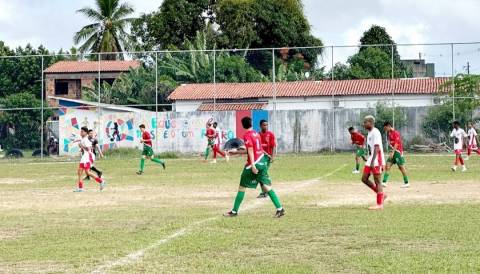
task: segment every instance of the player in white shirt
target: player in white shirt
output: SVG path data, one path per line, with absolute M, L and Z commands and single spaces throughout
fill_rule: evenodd
M 84 171 L 87 176 L 95 179 L 95 180 L 100 186 L 100 190 L 103 190 L 105 186 L 105 181 L 101 178 L 93 174 L 90 169 L 95 159 L 93 152 L 92 144 L 88 137 L 88 128 L 82 127 L 80 131 L 80 135 L 82 139 L 79 142 L 79 146 L 82 153 L 80 162 L 79 166 L 77 170 L 78 182 L 78 188 L 73 192 L 83 192 L 83 182 L 82 180 Z
M 375 126 L 375 118 L 369 115 L 364 118 L 364 127 L 368 132 L 367 140 L 367 144 L 368 158 L 364 168 L 362 178 L 362 182 L 375 192 L 377 196 L 376 205 L 370 207 L 369 210 L 379 210 L 383 209 L 383 205 L 385 200 L 387 196 L 383 191 L 383 187 L 381 183 L 381 177 L 385 164 L 385 159 L 383 150 L 382 137 L 380 132 Z M 375 182 L 373 182 L 369 179 L 372 174 Z
M 213 127 L 215 131 L 215 137 L 213 147 L 213 161 L 210 163 L 216 164 L 217 162 L 217 153 L 226 159 L 226 161 L 229 161 L 229 157 L 228 152 L 224 151 L 221 150 L 221 136 L 222 134 L 219 128 L 218 129 L 218 124 L 219 123 L 215 122 L 213 123 Z
M 475 151 L 479 156 L 480 154 L 480 150 L 478 147 L 478 136 L 475 128 L 474 127 L 472 122 L 469 122 L 468 125 L 468 129 L 467 133 L 468 137 L 467 154 L 467 158 L 466 156 L 465 160 L 468 160 L 468 157 L 470 157 L 472 151 Z
M 459 163 L 462 167 L 462 172 L 466 171 L 467 170 L 465 166 L 464 161 L 462 157 L 463 148 L 464 144 L 464 140 L 468 137 L 467 133 L 461 128 L 460 129 L 460 124 L 458 121 L 454 121 L 453 124 L 453 129 L 450 135 L 450 137 L 454 137 L 454 144 L 455 160 L 454 165 L 451 169 L 455 172 Z

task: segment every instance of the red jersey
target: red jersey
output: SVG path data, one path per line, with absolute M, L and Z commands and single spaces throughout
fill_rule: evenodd
M 276 139 L 274 134 L 270 131 L 265 131 L 267 132 L 261 132 L 259 133 L 263 150 L 269 155 L 272 156 L 273 154 L 274 149 L 276 146 Z
M 356 132 L 352 132 L 354 133 L 351 133 L 351 138 L 352 144 L 355 144 L 359 146 L 364 146 L 365 141 L 365 137 L 360 133 Z
M 403 153 L 403 146 L 401 136 L 399 131 L 393 130 L 388 133 L 388 137 L 390 145 L 394 148 L 397 146 L 397 150 L 401 153 Z
M 253 150 L 254 160 L 256 164 L 264 155 L 261 143 L 260 135 L 255 131 L 253 130 L 248 130 L 243 137 L 244 142 L 247 149 L 252 148 Z M 247 161 L 246 166 L 249 167 L 252 165 L 247 153 Z
M 152 141 L 151 134 L 149 132 L 145 131 L 142 133 L 142 137 L 144 145 L 146 145 L 150 147 L 152 147 Z
M 207 127 L 206 135 L 209 140 L 214 140 L 216 135 L 216 132 L 214 128 L 210 127 L 208 129 Z

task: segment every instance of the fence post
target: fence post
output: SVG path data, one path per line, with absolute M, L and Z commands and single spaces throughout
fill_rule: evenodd
M 216 95 L 217 97 L 216 90 L 216 50 L 214 47 L 213 54 L 213 80 L 214 88 L 213 86 L 214 98 L 213 103 L 214 108 L 213 109 L 215 114 L 216 112 Z
M 97 127 L 98 125 L 97 134 L 102 133 L 101 124 L 101 106 L 100 108 L 101 100 L 101 53 L 98 53 L 98 58 L 97 62 L 98 66 L 98 90 L 97 109 Z
M 276 88 L 276 73 L 275 54 L 275 49 L 272 49 L 272 87 L 273 107 L 273 113 L 271 121 L 274 126 L 273 131 L 274 129 L 275 135 L 276 133 L 278 137 L 277 126 L 277 121 L 276 116 L 277 118 L 276 109 L 276 93 L 277 95 Z M 275 153 L 279 152 L 278 151 L 277 145 L 275 148 Z
M 40 153 L 42 161 L 44 158 L 44 152 L 43 154 L 44 148 L 44 132 L 45 128 L 44 121 L 44 76 L 44 57 L 42 54 L 41 61 L 41 131 L 40 149 Z
M 331 152 L 335 152 L 336 146 L 336 135 L 335 114 L 335 85 L 334 66 L 334 46 L 331 46 L 331 57 L 332 73 L 331 77 L 332 81 L 332 141 L 330 145 L 331 151 Z
M 158 52 L 155 52 L 155 124 L 155 143 L 157 151 L 159 151 L 159 147 L 158 140 L 159 140 L 158 135 Z
M 455 109 L 455 87 L 454 78 L 455 80 L 454 71 L 454 44 L 452 43 L 450 44 L 451 48 L 451 74 L 452 88 L 453 102 L 452 106 L 453 118 L 454 122 L 456 120 Z
M 393 87 L 394 81 L 394 53 L 394 44 L 391 44 L 391 78 L 390 85 L 392 96 L 392 125 L 395 129 L 395 110 L 394 85 Z

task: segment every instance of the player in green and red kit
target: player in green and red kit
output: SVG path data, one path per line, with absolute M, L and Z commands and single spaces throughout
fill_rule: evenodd
M 154 162 L 159 164 L 162 165 L 163 169 L 166 169 L 165 162 L 160 159 L 156 158 L 155 157 L 153 149 L 152 140 L 151 134 L 146 130 L 145 125 L 141 124 L 139 127 L 142 134 L 140 142 L 143 143 L 143 147 L 142 156 L 140 163 L 140 170 L 136 173 L 139 175 L 143 174 L 144 172 L 145 163 L 145 159 L 149 159 Z
M 365 148 L 365 137 L 360 133 L 356 131 L 355 131 L 354 127 L 350 127 L 348 130 L 351 136 L 351 142 L 355 149 L 355 161 L 356 163 L 355 170 L 351 173 L 358 174 L 360 173 L 360 159 L 363 159 L 364 163 L 367 160 L 365 156 L 366 155 Z
M 269 158 L 268 165 L 268 169 L 270 166 L 274 161 L 274 159 L 276 155 L 276 138 L 273 132 L 269 131 L 268 122 L 269 121 L 263 120 L 260 121 L 260 126 L 261 130 L 259 133 L 261 141 L 262 148 L 263 150 Z M 266 198 L 268 194 L 262 191 L 257 198 Z
M 236 151 L 231 151 L 230 154 L 247 154 L 247 162 L 241 175 L 240 184 L 234 203 L 233 209 L 223 215 L 226 217 L 234 217 L 238 215 L 238 211 L 245 195 L 246 188 L 251 188 L 255 189 L 260 183 L 262 190 L 268 194 L 276 208 L 276 212 L 274 217 L 279 218 L 285 214 L 285 211 L 279 199 L 271 186 L 271 180 L 268 171 L 268 162 L 271 160 L 265 154 L 261 145 L 260 135 L 252 129 L 252 119 L 249 117 L 244 117 L 241 121 L 243 128 L 247 130 L 243 138 L 245 145 L 245 149 Z
M 204 156 L 205 157 L 204 159 L 205 163 L 208 159 L 208 158 L 211 148 L 213 151 L 215 143 L 216 131 L 213 127 L 212 121 L 210 120 L 209 120 L 206 125 L 206 132 L 205 136 L 207 137 L 207 145 Z
M 383 186 L 386 186 L 389 178 L 389 173 L 391 166 L 396 164 L 401 172 L 403 176 L 404 184 L 400 187 L 405 188 L 409 188 L 409 181 L 405 167 L 405 163 L 406 163 L 405 159 L 403 155 L 403 145 L 401 137 L 400 132 L 394 129 L 390 122 L 384 122 L 384 130 L 388 137 L 389 145 L 389 156 L 386 165 L 386 167 L 382 182 Z

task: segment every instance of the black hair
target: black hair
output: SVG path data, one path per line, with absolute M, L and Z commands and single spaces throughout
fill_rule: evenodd
M 260 126 L 264 123 L 268 123 L 268 121 L 264 119 L 260 120 L 260 124 L 259 122 Z
M 392 125 L 389 121 L 385 121 L 383 125 L 384 127 L 388 126 L 392 126 Z
M 460 122 L 456 120 L 456 121 L 453 122 L 453 125 L 460 125 Z
M 217 127 L 218 123 L 217 122 L 213 122 L 213 126 L 216 127 Z
M 81 131 L 83 131 L 87 133 L 89 132 L 89 129 L 86 127 L 81 127 Z
M 145 128 L 145 126 L 146 125 L 142 124 L 138 127 L 141 128 Z
M 241 122 L 244 129 L 248 129 L 252 127 L 252 120 L 251 118 L 247 116 L 247 117 L 242 118 Z
M 93 129 L 89 129 L 91 130 L 88 130 L 88 134 L 89 133 L 93 132 Z
M 354 127 L 350 127 L 349 126 L 348 131 L 353 131 L 354 129 Z

